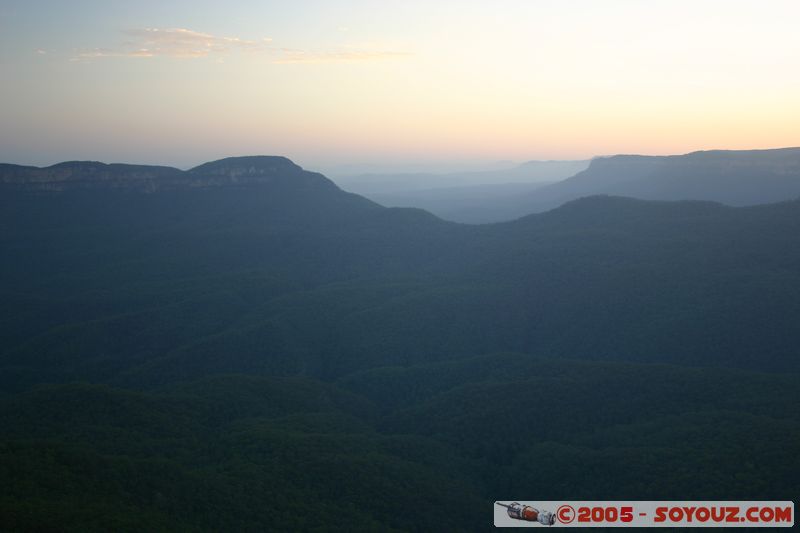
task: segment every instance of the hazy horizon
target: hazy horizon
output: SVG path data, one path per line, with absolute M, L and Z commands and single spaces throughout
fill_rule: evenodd
M 143 2 L 124 6 L 85 0 L 70 3 L 13 1 L 0 6 L 0 59 L 5 73 L 1 91 L 0 161 L 39 165 L 77 159 L 163 164 L 185 168 L 220 157 L 251 154 L 285 155 L 308 168 L 334 173 L 342 167 L 379 168 L 383 171 L 456 171 L 508 161 L 588 159 L 599 154 L 632 153 L 663 155 L 710 149 L 756 149 L 798 145 L 800 71 L 796 68 L 800 47 L 795 30 L 800 4 L 791 1 L 759 2 L 635 2 L 628 0 L 552 2 L 454 2 L 386 4 L 365 1 L 276 3 L 213 2 Z
M 292 162 L 310 171 L 319 172 L 335 180 L 345 179 L 349 185 L 355 180 L 372 177 L 390 177 L 399 178 L 405 176 L 413 177 L 435 176 L 461 178 L 471 175 L 489 177 L 492 172 L 498 172 L 498 180 L 490 179 L 478 182 L 482 184 L 498 183 L 503 184 L 522 183 L 532 181 L 524 178 L 524 174 L 520 174 L 520 179 L 507 181 L 502 178 L 508 175 L 508 171 L 518 171 L 524 169 L 527 163 L 589 163 L 592 159 L 619 156 L 639 156 L 650 157 L 671 156 L 675 157 L 700 152 L 770 151 L 800 149 L 800 146 L 777 146 L 773 147 L 748 149 L 712 148 L 682 153 L 636 153 L 629 151 L 622 151 L 618 153 L 600 154 L 584 159 L 533 159 L 517 161 L 507 160 L 496 161 L 484 160 L 439 161 L 435 160 L 396 161 L 388 160 L 364 163 L 356 162 L 327 165 L 310 166 L 303 161 L 291 158 Z M 222 159 L 254 156 L 279 157 L 288 157 L 284 154 L 272 153 L 244 153 L 232 155 L 223 155 L 213 159 L 200 160 L 183 165 L 143 160 L 105 160 L 94 157 L 82 159 L 68 158 L 36 164 L 24 161 L 0 160 L 0 164 L 6 164 L 44 168 L 61 163 L 88 161 L 110 164 L 118 164 L 171 167 L 186 171 L 205 163 Z

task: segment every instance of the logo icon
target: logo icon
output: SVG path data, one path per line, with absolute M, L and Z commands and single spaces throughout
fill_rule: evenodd
M 551 526 L 555 523 L 556 517 L 554 514 L 548 511 L 541 511 L 531 506 L 523 505 L 518 502 L 514 502 L 510 504 L 505 504 L 497 501 L 496 504 L 506 508 L 508 516 L 513 519 L 531 522 L 537 522 L 543 525 Z

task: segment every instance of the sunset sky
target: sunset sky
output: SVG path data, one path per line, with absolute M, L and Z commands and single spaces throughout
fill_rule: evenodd
M 439 167 L 458 164 L 488 164 L 499 160 L 570 159 L 613 153 L 667 154 L 714 148 L 758 148 L 800 146 L 800 0 L 670 0 L 320 1 L 74 1 L 0 0 L 0 162 L 43 165 L 74 159 L 168 164 L 185 167 L 228 155 L 275 154 L 288 156 L 305 167 L 326 170 L 346 165 Z

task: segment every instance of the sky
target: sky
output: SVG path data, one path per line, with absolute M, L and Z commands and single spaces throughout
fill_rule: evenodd
M 436 170 L 540 159 L 580 159 L 616 153 L 671 154 L 701 150 L 800 146 L 800 0 L 463 0 L 239 1 L 72 1 L 0 0 L 0 162 L 42 165 L 77 159 L 173 165 L 184 168 L 221 157 L 252 154 L 285 155 L 307 168 L 331 171 L 361 168 Z

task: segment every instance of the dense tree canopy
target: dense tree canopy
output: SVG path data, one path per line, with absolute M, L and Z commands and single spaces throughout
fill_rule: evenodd
M 469 226 L 447 223 L 419 210 L 387 209 L 340 190 L 320 176 L 290 168 L 293 177 L 246 184 L 147 191 L 90 187 L 56 192 L 9 189 L 0 194 L 0 336 L 0 530 L 460 530 L 488 528 L 494 499 L 789 499 L 800 487 L 800 393 L 797 386 L 800 304 L 800 202 L 737 209 L 701 202 L 660 203 L 609 197 L 587 198 L 506 224 Z M 225 174 L 225 165 L 198 170 L 203 179 Z

